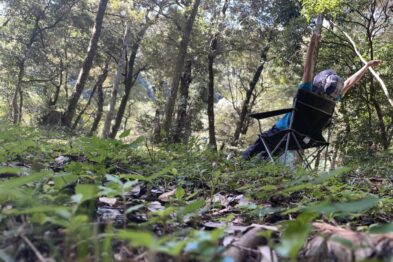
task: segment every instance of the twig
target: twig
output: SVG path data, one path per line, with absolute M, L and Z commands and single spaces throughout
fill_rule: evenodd
M 37 257 L 40 262 L 46 262 L 46 260 L 43 256 L 39 251 L 29 239 L 23 235 L 20 235 L 20 236 L 27 244 L 32 250 Z

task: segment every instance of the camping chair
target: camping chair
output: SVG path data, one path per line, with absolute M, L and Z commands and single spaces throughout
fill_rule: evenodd
M 294 99 L 292 108 L 283 109 L 260 113 L 253 113 L 248 115 L 258 120 L 259 128 L 261 135 L 259 136 L 271 161 L 274 162 L 274 156 L 280 155 L 284 154 L 284 164 L 286 164 L 287 156 L 289 150 L 293 150 L 297 152 L 306 167 L 311 169 L 311 165 L 321 151 L 322 152 L 325 148 L 327 153 L 329 143 L 323 137 L 322 132 L 331 122 L 332 116 L 334 112 L 335 105 L 335 101 L 320 95 L 301 89 L 299 89 Z M 262 132 L 260 120 L 263 119 L 283 114 L 292 112 L 290 121 L 289 128 L 279 131 L 271 135 L 262 135 Z M 305 157 L 304 150 L 311 148 L 316 148 L 309 157 Z M 328 137 L 330 139 L 330 128 Z

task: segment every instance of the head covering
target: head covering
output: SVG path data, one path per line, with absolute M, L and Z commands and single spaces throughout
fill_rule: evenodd
M 334 99 L 340 96 L 342 89 L 343 85 L 343 81 L 334 70 L 328 69 L 320 72 L 314 77 L 313 84 L 312 92 L 314 92 L 322 95 L 326 95 Z

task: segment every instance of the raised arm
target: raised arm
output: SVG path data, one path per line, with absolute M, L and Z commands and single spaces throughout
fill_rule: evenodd
M 345 95 L 350 89 L 353 85 L 354 85 L 362 78 L 369 67 L 374 67 L 379 65 L 381 61 L 377 60 L 371 60 L 359 70 L 347 79 L 344 83 L 343 89 L 342 91 L 342 95 Z
M 302 81 L 304 83 L 308 83 L 313 81 L 314 73 L 314 63 L 316 51 L 317 46 L 320 41 L 321 37 L 319 34 L 314 33 L 311 37 L 307 52 L 306 57 L 304 64 L 304 71 Z

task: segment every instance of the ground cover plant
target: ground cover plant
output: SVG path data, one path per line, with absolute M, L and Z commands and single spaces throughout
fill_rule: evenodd
M 259 261 L 393 261 L 392 193 L 393 187 L 393 101 L 392 97 L 393 60 L 393 0 L 267 0 L 0 0 L 0 261 Z M 255 138 L 261 130 L 277 137 L 286 131 L 276 132 L 291 118 L 294 123 L 290 124 L 303 137 L 295 144 L 304 146 L 329 145 L 316 151 L 313 166 L 316 170 L 305 169 L 292 151 L 287 165 L 279 164 L 281 149 L 277 146 L 274 155 L 279 161 L 275 164 L 262 160 L 266 146 Z M 291 116 L 273 116 L 258 122 L 251 116 L 265 116 L 290 111 L 291 104 L 295 105 Z M 282 145 L 292 146 L 294 139 L 282 138 Z M 303 105 L 310 112 L 301 117 Z M 303 92 L 311 101 L 301 100 Z M 271 111 L 265 115 L 253 113 Z
M 393 229 L 389 223 L 392 219 L 392 175 L 390 169 L 365 160 L 360 163 L 352 163 L 327 173 L 319 173 L 261 162 L 253 163 L 243 161 L 235 157 L 227 160 L 225 154 L 209 151 L 196 142 L 187 146 L 171 145 L 151 145 L 143 136 L 131 142 L 99 139 L 92 137 L 72 137 L 67 135 L 29 128 L 18 128 L 2 124 L 0 136 L 1 217 L 0 258 L 5 261 L 73 261 L 77 260 L 112 261 L 234 261 L 230 246 L 253 228 L 263 228 L 263 237 L 267 241 L 260 244 L 261 248 L 241 256 L 248 261 L 257 261 L 268 254 L 267 261 L 305 259 L 305 244 L 311 236 L 316 234 L 312 229 L 312 222 L 326 222 L 362 232 L 389 232 Z M 380 161 L 391 161 L 391 154 L 380 156 Z M 352 250 L 364 248 L 352 244 Z

